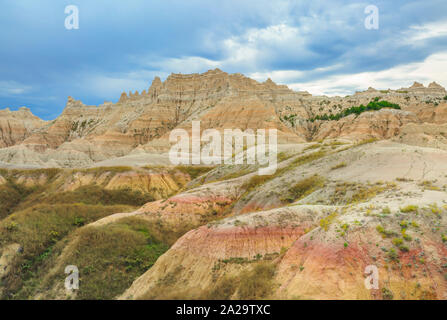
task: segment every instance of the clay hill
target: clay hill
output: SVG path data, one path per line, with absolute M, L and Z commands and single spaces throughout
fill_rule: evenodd
M 202 74 L 185 75 L 173 74 L 163 82 L 156 77 L 149 89 L 140 93 L 123 93 L 118 103 L 89 106 L 70 98 L 61 116 L 50 122 L 40 121 L 26 109 L 0 111 L 1 145 L 0 198 L 0 298 L 5 299 L 447 299 L 447 91 L 435 82 L 427 86 L 417 83 L 408 88 L 377 90 L 373 88 L 344 97 L 313 96 L 304 92 L 296 92 L 268 80 L 261 84 L 242 75 L 213 70 Z M 168 163 L 169 133 L 175 128 L 191 129 L 191 121 L 201 120 L 202 129 L 211 128 L 276 128 L 278 132 L 278 168 L 273 175 L 258 176 L 258 165 L 174 166 Z M 66 265 L 77 265 L 82 280 L 78 291 L 67 291 L 64 287 Z M 365 284 L 367 266 L 374 266 L 378 272 L 378 288 L 368 288 Z

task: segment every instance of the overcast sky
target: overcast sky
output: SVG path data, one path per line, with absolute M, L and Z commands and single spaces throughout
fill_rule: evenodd
M 45 119 L 53 119 L 61 113 L 69 95 L 87 104 L 96 105 L 108 101 L 117 102 L 122 91 L 147 89 L 156 74 L 164 79 L 171 73 L 203 72 L 217 67 L 229 73 L 239 72 L 262 82 L 269 77 L 275 82 L 288 85 L 295 90 L 306 90 L 314 94 L 347 95 L 371 86 L 381 89 L 409 86 L 416 80 L 426 85 L 433 80 L 447 87 L 447 0 L 338 1 L 320 0 L 307 1 L 249 0 L 161 0 L 157 1 L 139 0 L 116 1 L 112 0 L 0 0 L 0 109 L 27 106 L 37 115 Z M 79 30 L 67 30 L 64 23 L 67 16 L 64 11 L 67 5 L 76 5 L 79 9 Z M 379 30 L 365 29 L 365 9 L 370 4 L 379 8 Z

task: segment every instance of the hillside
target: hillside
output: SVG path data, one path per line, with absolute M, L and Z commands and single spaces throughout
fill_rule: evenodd
M 89 107 L 70 97 L 63 112 L 56 120 L 45 122 L 32 115 L 28 109 L 0 112 L 0 299 L 447 299 L 447 91 L 435 82 L 427 86 L 417 83 L 408 88 L 384 90 L 369 89 L 344 97 L 313 96 L 305 92 L 296 92 L 268 80 L 261 83 L 239 74 L 228 74 L 217 69 L 201 74 L 172 74 L 163 82 L 156 77 L 148 90 L 140 93 L 123 93 L 118 102 Z M 168 157 L 170 131 L 182 128 L 191 133 L 192 121 L 201 120 L 201 129 L 278 129 L 277 171 L 270 175 L 258 175 L 259 164 L 172 166 Z M 81 280 L 80 289 L 70 293 L 64 287 L 66 265 L 77 265 Z M 379 288 L 370 290 L 365 287 L 365 267 L 375 265 L 379 272 Z

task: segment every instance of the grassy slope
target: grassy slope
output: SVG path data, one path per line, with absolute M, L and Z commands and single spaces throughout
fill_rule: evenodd
M 73 233 L 67 240 L 71 245 L 66 254 L 62 254 L 56 259 L 49 260 L 44 266 L 43 270 L 51 270 L 56 264 L 56 270 L 48 277 L 42 274 L 44 279 L 39 289 L 44 292 L 43 298 L 66 298 L 60 294 L 65 294 L 65 290 L 56 290 L 61 288 L 65 278 L 64 269 L 66 265 L 76 265 L 80 273 L 80 287 L 73 297 L 77 299 L 113 299 L 130 286 L 135 279 L 151 267 L 159 257 L 170 247 L 153 236 L 150 231 L 151 226 L 148 222 L 136 217 L 122 219 L 115 223 L 99 227 L 88 226 L 80 229 Z M 59 243 L 57 249 L 61 250 L 65 243 Z
M 149 269 L 159 256 L 166 251 L 173 242 L 171 238 L 179 236 L 141 219 L 127 218 L 112 224 L 100 227 L 91 227 L 86 225 L 110 214 L 132 211 L 146 203 L 154 200 L 151 194 L 144 194 L 139 191 L 127 189 L 115 190 L 107 190 L 97 185 L 87 185 L 73 191 L 57 192 L 54 184 L 59 175 L 72 174 L 58 169 L 44 169 L 40 170 L 1 170 L 0 174 L 7 179 L 7 183 L 0 187 L 0 249 L 12 243 L 20 243 L 21 251 L 13 260 L 10 273 L 0 281 L 0 299 L 28 299 L 39 295 L 55 299 L 55 287 L 63 283 L 65 276 L 64 269 L 66 265 L 72 264 L 78 266 L 81 276 L 81 287 L 76 296 L 79 299 L 111 299 L 124 291 L 140 275 Z M 17 177 L 24 176 L 38 179 L 42 174 L 48 178 L 42 186 L 27 187 L 17 183 Z M 193 168 L 179 167 L 174 169 L 195 178 L 211 168 Z M 89 173 L 119 172 L 128 171 L 132 168 L 98 168 L 88 169 Z M 58 261 L 62 267 L 51 277 L 46 276 L 55 266 Z M 65 247 L 73 244 L 68 254 L 61 256 Z

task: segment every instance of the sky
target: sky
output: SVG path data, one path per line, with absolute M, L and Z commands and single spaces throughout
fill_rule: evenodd
M 46 120 L 54 119 L 64 110 L 68 95 L 89 105 L 99 105 L 106 101 L 116 102 L 122 92 L 148 89 L 155 75 L 164 80 L 170 73 L 200 73 L 217 68 L 229 73 L 242 73 L 259 81 L 272 80 L 298 91 L 305 90 L 317 95 L 348 95 L 371 86 L 380 89 L 408 87 L 416 80 L 427 85 L 433 80 L 447 87 L 447 0 L 410 0 L 368 1 L 320 0 L 307 1 L 269 0 L 119 0 L 0 0 L 0 110 L 8 107 L 13 110 L 23 106 L 29 107 L 33 113 Z M 79 11 L 79 29 L 66 29 L 65 22 L 71 12 L 65 14 L 65 7 L 75 5 Z M 371 4 L 378 8 L 378 29 L 365 28 L 365 21 L 371 14 L 364 11 Z

